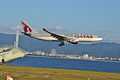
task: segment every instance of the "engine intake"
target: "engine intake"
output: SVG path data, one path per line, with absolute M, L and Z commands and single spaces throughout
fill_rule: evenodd
M 72 38 L 69 38 L 67 41 L 73 44 L 77 44 L 78 42 L 77 43 L 76 39 Z

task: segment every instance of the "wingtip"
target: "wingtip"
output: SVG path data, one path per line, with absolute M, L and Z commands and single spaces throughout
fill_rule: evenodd
M 21 21 L 21 24 L 25 25 L 26 23 L 26 21 Z
M 43 29 L 44 31 L 48 31 L 44 28 Z

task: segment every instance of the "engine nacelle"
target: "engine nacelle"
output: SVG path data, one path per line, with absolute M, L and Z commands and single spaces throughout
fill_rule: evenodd
M 72 38 L 69 38 L 67 41 L 73 44 L 77 44 L 78 42 L 77 43 L 76 39 Z

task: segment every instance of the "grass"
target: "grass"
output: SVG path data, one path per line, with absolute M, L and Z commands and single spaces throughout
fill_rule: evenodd
M 75 70 L 61 69 L 45 68 L 30 67 L 16 66 L 0 65 L 0 80 L 5 80 L 6 76 L 9 75 L 13 77 L 14 79 L 15 80 L 120 80 L 120 73 L 115 73 L 101 72 L 89 71 Z

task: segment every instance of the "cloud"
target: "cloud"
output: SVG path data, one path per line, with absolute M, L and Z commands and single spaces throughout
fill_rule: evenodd
M 58 26 L 54 27 L 47 27 L 48 30 L 55 31 L 61 31 L 62 29 L 62 27 Z
M 12 31 L 16 31 L 22 28 L 22 26 L 13 26 L 11 27 L 7 27 L 7 29 Z
M 107 42 L 115 42 L 120 43 L 120 37 L 116 36 L 111 36 L 107 37 L 104 37 L 103 40 Z
M 102 31 L 97 31 L 95 32 L 101 34 L 112 35 L 119 34 L 120 32 L 116 31 L 104 30 Z
M 23 27 L 21 26 L 12 26 L 10 27 L 5 27 L 5 31 L 11 33 L 13 33 L 17 31 L 23 31 Z M 33 32 L 37 32 L 39 30 L 37 29 L 33 29 L 32 28 Z
M 0 30 L 1 33 L 8 33 L 13 34 L 11 33 L 16 33 L 16 31 L 20 30 L 21 26 L 2 26 L 2 28 Z
M 103 41 L 108 42 L 115 42 L 120 43 L 120 34 L 119 36 L 120 32 L 116 31 L 108 30 L 98 30 L 100 31 L 95 31 L 95 34 L 97 34 L 103 38 Z
M 56 25 L 55 30 L 61 31 L 62 29 L 62 27 L 58 26 L 57 27 Z
M 53 27 L 48 27 L 46 28 L 47 30 L 59 33 L 59 32 L 62 33 L 60 32 L 65 33 L 69 32 L 69 30 L 65 29 L 60 26 L 57 26 Z

